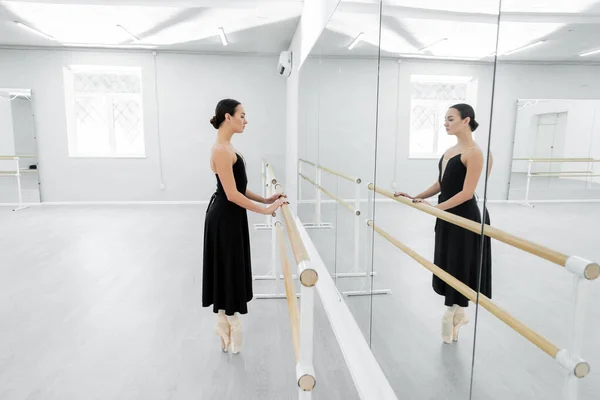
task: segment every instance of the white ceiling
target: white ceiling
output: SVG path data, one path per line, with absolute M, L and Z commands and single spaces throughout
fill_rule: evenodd
M 8 46 L 91 47 L 113 47 L 124 46 L 165 50 L 210 52 L 257 53 L 277 54 L 289 47 L 299 21 L 303 4 L 302 0 L 245 0 L 239 1 L 221 0 L 66 0 L 6 1 L 2 0 L 0 4 L 0 45 Z M 18 25 L 14 21 L 19 21 L 51 36 L 54 40 L 41 36 Z M 224 31 L 229 45 L 224 46 L 219 35 L 220 26 Z M 117 25 L 123 27 L 140 40 L 135 40 Z
M 345 56 L 377 56 L 381 42 L 381 56 L 493 61 L 497 42 L 501 60 L 600 62 L 600 53 L 587 57 L 579 57 L 580 53 L 600 48 L 600 0 L 503 0 L 498 37 L 499 0 L 383 0 L 381 17 L 379 0 L 342 0 L 315 48 L 314 54 Z M 94 47 L 127 46 L 179 51 L 276 54 L 288 48 L 298 24 L 303 4 L 301 0 L 0 0 L 0 46 Z M 39 36 L 17 25 L 14 21 L 20 21 L 52 36 L 54 40 Z M 223 47 L 218 27 L 223 27 L 229 43 Z M 540 41 L 539 45 L 510 54 L 504 53 Z M 348 46 L 360 32 L 364 35 L 351 51 Z M 117 25 L 121 25 L 141 40 L 135 41 Z
M 586 57 L 579 57 L 580 53 L 600 49 L 600 0 L 502 0 L 499 34 L 498 25 L 499 0 L 384 0 L 381 9 L 381 33 L 379 29 L 380 9 L 378 0 L 347 1 L 342 0 L 320 40 L 314 53 L 344 56 L 377 56 L 380 45 L 382 56 L 393 57 L 455 59 L 483 61 L 493 61 L 498 38 L 498 52 L 500 60 L 517 61 L 543 61 L 600 62 L 600 53 Z M 360 32 L 364 34 L 358 44 L 350 51 L 347 47 Z M 541 41 L 538 45 L 509 54 L 505 53 Z

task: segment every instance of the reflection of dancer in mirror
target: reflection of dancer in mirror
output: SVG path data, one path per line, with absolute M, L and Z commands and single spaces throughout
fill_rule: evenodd
M 473 139 L 472 133 L 478 127 L 473 108 L 466 104 L 458 104 L 448 108 L 444 123 L 447 134 L 457 136 L 457 144 L 446 151 L 439 162 L 439 176 L 435 183 L 423 192 L 414 197 L 402 192 L 398 192 L 394 195 L 412 198 L 414 203 L 430 204 L 425 200 L 439 193 L 437 208 L 477 222 L 481 224 L 481 214 L 475 195 L 475 191 L 485 164 L 484 154 Z M 480 235 L 437 218 L 435 228 L 435 242 L 434 263 L 441 268 L 473 289 L 491 298 L 491 240 L 485 236 L 482 249 Z M 434 275 L 433 280 L 433 290 L 444 297 L 447 308 L 442 321 L 442 339 L 446 344 L 458 340 L 458 330 L 470 321 L 464 309 L 468 306 L 468 299 Z M 479 274 L 479 268 L 482 250 L 483 250 L 483 263 Z M 486 209 L 485 224 L 491 223 Z M 492 158 L 490 154 L 488 174 L 491 172 Z
M 266 199 L 247 189 L 247 178 L 244 159 L 232 148 L 231 141 L 234 134 L 243 132 L 247 123 L 244 107 L 239 102 L 227 98 L 217 104 L 215 115 L 210 122 L 218 131 L 217 140 L 211 151 L 211 170 L 216 174 L 217 188 L 210 201 L 205 217 L 204 238 L 202 296 L 202 307 L 213 306 L 213 312 L 217 314 L 216 334 L 221 338 L 221 349 L 227 353 L 230 343 L 234 354 L 239 352 L 242 342 L 242 326 L 237 314 L 247 314 L 247 303 L 253 298 L 249 234 L 246 210 L 268 215 L 276 211 L 279 207 L 287 202 L 283 199 L 286 195 L 278 194 Z M 255 203 L 271 204 L 268 208 Z

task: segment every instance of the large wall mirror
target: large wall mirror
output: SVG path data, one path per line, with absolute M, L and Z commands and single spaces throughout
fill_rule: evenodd
M 557 1 L 553 0 L 523 1 L 502 0 L 501 7 L 490 142 L 494 160 L 493 170 L 486 190 L 492 227 L 513 236 L 502 235 L 492 241 L 493 279 L 493 302 L 521 324 L 518 331 L 488 311 L 480 300 L 476 332 L 475 365 L 471 399 L 596 399 L 600 390 L 600 347 L 597 342 L 600 329 L 600 280 L 588 280 L 584 274 L 571 272 L 575 259 L 586 265 L 600 261 L 597 227 L 600 216 L 600 67 L 600 2 L 596 0 Z M 591 365 L 591 372 L 559 362 L 564 355 L 569 360 L 583 360 Z
M 32 204 L 41 203 L 39 184 L 37 150 L 34 117 L 32 109 L 32 94 L 30 89 L 0 89 L 0 203 L 14 205 L 14 210 L 21 210 Z

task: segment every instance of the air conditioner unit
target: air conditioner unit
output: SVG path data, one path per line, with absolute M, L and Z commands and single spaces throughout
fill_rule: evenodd
M 292 69 L 292 52 L 290 51 L 283 51 L 280 55 L 278 64 L 278 68 L 277 70 L 280 76 L 289 77 L 291 73 Z

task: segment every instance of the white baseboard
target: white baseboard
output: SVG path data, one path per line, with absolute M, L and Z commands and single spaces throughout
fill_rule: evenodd
M 557 200 L 531 200 L 527 201 L 531 204 L 532 203 L 596 203 L 600 202 L 600 199 L 559 199 Z M 525 204 L 525 200 L 487 200 L 486 202 L 489 204 L 493 203 L 494 204 Z M 483 203 L 483 200 L 479 200 L 479 203 Z
M 43 206 L 95 206 L 118 205 L 207 205 L 210 201 L 79 201 L 75 202 L 44 202 L 40 204 Z
M 394 200 L 387 198 L 382 198 L 380 199 L 375 199 L 375 203 L 379 203 L 394 202 Z M 297 203 L 300 204 L 315 204 L 317 200 L 301 200 Z M 336 200 L 330 199 L 323 199 L 325 200 L 321 200 L 321 203 L 331 204 L 336 202 Z M 355 200 L 356 199 L 344 199 L 344 201 L 350 204 L 354 204 Z M 369 201 L 366 199 L 360 199 L 359 202 L 362 203 L 366 203 Z

